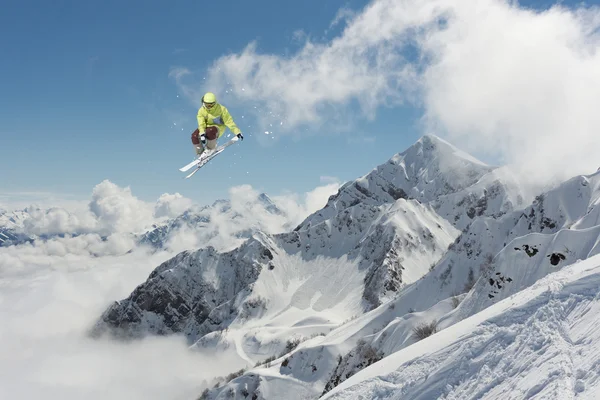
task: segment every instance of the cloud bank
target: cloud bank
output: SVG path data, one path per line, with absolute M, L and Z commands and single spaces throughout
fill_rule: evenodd
M 262 105 L 256 112 L 263 124 L 277 123 L 280 133 L 293 132 L 306 125 L 316 127 L 337 116 L 336 123 L 350 117 L 349 105 L 358 105 L 362 118 L 373 119 L 379 108 L 410 104 L 423 110 L 422 130 L 444 137 L 468 151 L 518 166 L 530 181 L 568 178 L 574 174 L 594 172 L 599 165 L 594 151 L 600 146 L 600 114 L 595 111 L 600 98 L 600 10 L 596 7 L 569 8 L 557 5 L 543 11 L 528 10 L 516 3 L 498 0 L 462 1 L 376 0 L 357 13 L 344 12 L 336 16 L 331 25 L 346 23 L 342 32 L 330 41 L 321 43 L 306 39 L 302 48 L 290 56 L 260 53 L 253 41 L 242 52 L 225 55 L 215 61 L 206 78 L 213 90 L 226 94 L 228 101 Z M 172 74 L 183 92 L 195 96 L 204 85 L 189 85 L 190 71 L 179 69 Z
M 218 202 L 210 208 L 198 211 L 197 214 L 205 216 L 207 220 L 194 226 L 183 226 L 171 235 L 165 247 L 173 251 L 181 251 L 186 249 L 211 246 L 220 251 L 228 251 L 240 245 L 254 232 L 258 230 L 270 234 L 275 234 L 292 230 L 310 214 L 325 206 L 329 197 L 337 192 L 340 185 L 335 178 L 328 177 L 329 181 L 304 194 L 288 193 L 267 197 L 251 186 L 247 185 L 236 186 L 229 189 L 229 201 L 225 203 Z
M 43 398 L 48 399 L 175 399 L 196 398 L 213 376 L 229 374 L 232 360 L 215 359 L 199 353 L 191 355 L 184 341 L 177 338 L 155 338 L 127 344 L 87 338 L 86 333 L 110 302 L 127 296 L 138 284 L 146 279 L 151 270 L 172 255 L 167 253 L 150 254 L 140 251 L 117 257 L 93 258 L 86 254 L 71 250 L 66 254 L 56 251 L 49 245 L 0 248 L 1 291 L 0 296 L 0 354 L 0 398 L 13 399 Z
M 179 227 L 170 232 L 164 250 L 179 251 L 201 247 L 212 246 L 221 251 L 230 250 L 238 246 L 253 232 L 257 230 L 272 234 L 291 230 L 310 214 L 323 207 L 329 196 L 335 193 L 340 186 L 335 177 L 324 177 L 322 185 L 305 194 L 287 193 L 270 198 L 248 185 L 233 187 L 229 189 L 229 199 L 220 200 L 210 207 L 199 205 L 178 193 L 163 193 L 155 203 L 139 200 L 128 187 L 120 187 L 109 181 L 105 180 L 93 188 L 90 201 L 77 203 L 68 208 L 56 207 L 45 209 L 33 206 L 17 212 L 16 224 L 9 219 L 16 214 L 0 215 L 0 227 L 5 226 L 36 239 L 35 243 L 21 247 L 45 248 L 46 253 L 55 255 L 84 254 L 96 257 L 100 256 L 124 254 L 135 247 L 139 235 L 169 223 L 173 219 L 187 212 L 196 216 L 202 216 L 202 222 L 192 219 L 190 223 Z
M 50 236 L 27 244 L 0 248 L 0 394 L 0 398 L 15 399 L 43 398 L 48 399 L 186 399 L 197 398 L 215 377 L 225 376 L 246 366 L 242 359 L 218 357 L 198 351 L 191 353 L 181 337 L 151 338 L 131 343 L 121 343 L 105 340 L 91 340 L 85 335 L 92 325 L 111 302 L 127 297 L 160 264 L 185 249 L 191 249 L 207 243 L 197 238 L 213 237 L 215 244 L 225 246 L 240 240 L 236 235 L 260 222 L 267 231 L 282 230 L 306 217 L 308 213 L 324 206 L 328 196 L 337 189 L 336 178 L 326 177 L 327 184 L 303 195 L 287 194 L 276 196 L 272 203 L 262 194 L 250 186 L 231 187 L 229 201 L 231 214 L 220 214 L 214 206 L 210 211 L 211 225 L 177 232 L 172 241 L 174 245 L 163 251 L 152 251 L 144 246 L 137 246 L 131 233 L 158 221 L 178 215 L 194 203 L 179 194 L 164 194 L 154 203 L 142 201 L 134 196 L 130 189 L 120 187 L 108 181 L 101 182 L 93 189 L 90 201 L 68 209 L 59 207 L 44 209 L 29 206 L 23 226 L 27 231 Z M 268 206 L 278 207 L 282 213 L 267 213 Z

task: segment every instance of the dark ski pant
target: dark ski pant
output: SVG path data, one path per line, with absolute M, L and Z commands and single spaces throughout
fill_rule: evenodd
M 216 126 L 212 127 L 207 128 L 207 132 L 206 137 L 207 135 L 206 148 L 213 151 L 216 147 L 218 138 L 221 136 L 225 129 L 225 127 L 221 128 Z M 196 154 L 199 155 L 204 151 L 204 146 L 200 140 L 200 136 L 199 129 L 196 129 L 192 134 L 192 141 Z M 213 135 L 209 135 L 208 132 L 210 128 L 214 128 L 217 132 Z M 211 138 L 214 137 L 214 139 Z

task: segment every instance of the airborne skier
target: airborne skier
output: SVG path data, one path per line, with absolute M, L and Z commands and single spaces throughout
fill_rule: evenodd
M 201 156 L 205 149 L 214 150 L 217 145 L 217 141 L 223 134 L 227 127 L 236 135 L 239 140 L 243 140 L 243 136 L 240 130 L 235 123 L 227 108 L 224 105 L 217 103 L 215 94 L 211 92 L 206 92 L 202 98 L 202 105 L 197 112 L 198 128 L 192 134 L 191 139 L 198 157 Z
M 192 133 L 191 138 L 197 158 L 193 161 L 178 170 L 184 172 L 196 166 L 196 169 L 185 177 L 186 179 L 192 176 L 204 165 L 217 155 L 221 153 L 224 149 L 240 140 L 243 140 L 243 136 L 226 107 L 217 103 L 215 93 L 207 92 L 202 98 L 202 105 L 197 112 L 198 128 Z M 225 143 L 217 147 L 217 141 L 223 134 L 228 127 L 236 136 Z

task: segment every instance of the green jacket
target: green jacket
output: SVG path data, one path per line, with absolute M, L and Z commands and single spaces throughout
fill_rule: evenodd
M 219 137 L 224 133 L 225 127 L 229 128 L 236 135 L 242 131 L 237 126 L 226 107 L 217 103 L 210 110 L 204 107 L 204 105 L 199 108 L 197 116 L 199 131 L 204 132 L 207 126 L 216 126 L 219 130 Z

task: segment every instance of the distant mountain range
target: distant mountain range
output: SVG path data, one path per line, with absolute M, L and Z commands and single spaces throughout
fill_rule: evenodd
M 231 200 L 218 200 L 209 206 L 202 206 L 194 205 L 178 216 L 154 225 L 144 233 L 132 233 L 138 245 L 147 245 L 159 250 L 168 248 L 170 242 L 178 239 L 178 235 L 184 233 L 193 235 L 197 243 L 206 246 L 212 245 L 222 250 L 231 247 L 235 247 L 251 236 L 254 232 L 261 231 L 271 232 L 271 225 L 281 226 L 283 230 L 289 222 L 286 212 L 280 209 L 266 194 L 262 193 L 255 198 L 249 200 L 244 204 L 237 203 L 233 207 Z M 0 210 L 0 248 L 40 240 L 46 240 L 67 235 L 74 237 L 86 233 L 94 233 L 93 231 L 77 232 L 57 232 L 40 235 L 36 232 L 48 230 L 39 225 L 45 223 L 44 219 L 37 221 L 35 216 L 49 212 L 49 210 L 26 208 L 27 209 L 12 211 Z M 228 221 L 227 236 L 220 231 L 221 221 Z M 67 217 L 72 215 L 66 210 L 61 210 Z M 239 239 L 239 241 L 228 242 L 224 239 Z

